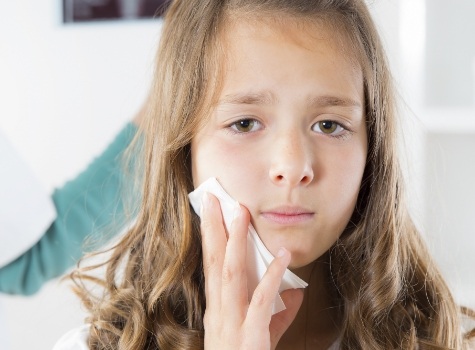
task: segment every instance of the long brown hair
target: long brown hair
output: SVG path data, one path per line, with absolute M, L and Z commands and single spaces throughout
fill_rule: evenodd
M 342 315 L 341 334 L 341 349 L 412 349 L 426 347 L 459 349 L 463 347 L 459 321 L 459 311 L 442 277 L 431 259 L 419 234 L 407 212 L 404 200 L 404 187 L 396 152 L 396 109 L 390 74 L 382 45 L 364 0 L 177 0 L 172 2 L 166 14 L 158 52 L 152 103 L 147 118 L 140 131 L 133 154 L 138 159 L 134 166 L 138 169 L 142 196 L 135 224 L 115 246 L 105 264 L 106 270 L 104 279 L 90 277 L 88 273 L 97 266 L 77 270 L 73 275 L 78 291 L 90 313 L 88 320 L 91 325 L 89 344 L 91 349 L 203 349 L 203 317 L 205 305 L 201 244 L 198 217 L 191 211 L 187 195 L 193 188 L 190 163 L 190 141 L 212 107 L 220 85 L 223 48 L 219 40 L 227 20 L 238 14 L 323 21 L 345 35 L 349 53 L 354 55 L 363 70 L 369 150 L 365 172 L 357 204 L 348 226 L 330 251 L 330 273 Z M 85 280 L 100 284 L 102 292 L 98 294 L 90 292 Z

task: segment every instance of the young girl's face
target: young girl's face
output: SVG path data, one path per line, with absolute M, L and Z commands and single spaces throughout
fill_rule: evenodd
M 289 20 L 280 24 L 273 22 L 241 21 L 232 25 L 225 35 L 226 56 L 223 86 L 218 103 L 209 119 L 192 141 L 192 174 L 195 187 L 213 175 L 232 197 L 248 208 L 253 224 L 267 248 L 275 255 L 282 245 L 292 253 L 291 268 L 305 266 L 319 257 L 331 247 L 347 225 L 355 206 L 366 161 L 367 149 L 364 102 L 363 77 L 360 67 L 346 57 L 351 50 L 342 51 L 336 34 L 322 25 L 306 25 Z

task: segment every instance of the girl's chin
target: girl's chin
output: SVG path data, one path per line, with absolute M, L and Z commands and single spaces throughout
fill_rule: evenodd
M 302 269 L 314 262 L 315 260 L 317 260 L 312 257 L 298 256 L 292 256 L 291 261 L 288 267 L 291 271 Z
M 304 276 L 312 270 L 314 266 L 314 263 L 322 256 L 308 255 L 297 255 L 292 257 L 291 261 L 288 267 L 288 269 L 302 278 Z

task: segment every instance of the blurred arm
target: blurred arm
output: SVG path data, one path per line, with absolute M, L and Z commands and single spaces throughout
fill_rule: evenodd
M 56 219 L 38 242 L 18 258 L 0 269 L 0 291 L 5 293 L 30 295 L 38 291 L 45 282 L 64 273 L 67 269 L 74 265 L 84 253 L 83 244 L 87 237 L 91 237 L 96 246 L 105 243 L 105 239 L 113 236 L 104 237 L 104 229 L 113 223 L 124 224 L 124 209 L 121 197 L 121 187 L 124 177 L 121 161 L 122 155 L 136 133 L 137 129 L 136 125 L 129 123 L 121 131 L 103 153 L 98 157 L 80 174 L 74 179 L 55 191 L 52 197 L 57 213 Z M 119 233 L 118 227 L 110 233 L 115 234 Z

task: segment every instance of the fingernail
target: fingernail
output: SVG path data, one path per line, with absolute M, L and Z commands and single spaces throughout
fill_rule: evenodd
M 286 254 L 286 249 L 283 247 L 281 247 L 278 252 L 277 255 L 277 257 L 281 258 L 282 257 Z

